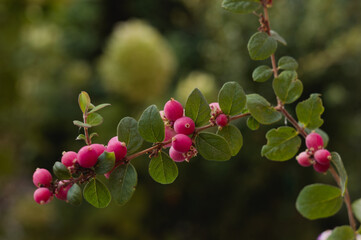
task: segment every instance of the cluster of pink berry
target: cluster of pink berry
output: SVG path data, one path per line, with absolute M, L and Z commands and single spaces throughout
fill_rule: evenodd
M 323 173 L 327 171 L 329 169 L 330 165 L 331 155 L 329 151 L 325 149 L 324 148 L 324 143 L 322 137 L 318 134 L 314 132 L 311 133 L 306 136 L 306 145 L 308 149 L 305 151 L 300 153 L 296 158 L 298 162 L 301 166 L 306 167 L 313 165 L 313 168 L 318 172 Z
M 69 170 L 72 175 L 80 175 L 92 169 L 96 165 L 98 158 L 104 151 L 109 152 L 114 152 L 116 162 L 122 161 L 127 153 L 127 149 L 125 143 L 119 141 L 117 136 L 110 139 L 107 146 L 100 144 L 93 144 L 82 147 L 77 153 L 72 151 L 64 152 L 60 162 Z M 34 193 L 34 200 L 40 204 L 46 204 L 52 200 L 54 195 L 61 200 L 67 200 L 67 194 L 73 183 L 72 179 L 59 181 L 53 181 L 51 173 L 45 169 L 37 168 L 33 175 L 33 182 L 36 187 L 38 187 Z M 104 175 L 109 178 L 111 171 Z
M 170 147 L 169 154 L 172 159 L 177 162 L 189 161 L 192 157 L 196 156 L 197 152 L 192 139 L 192 138 L 188 136 L 193 134 L 195 130 L 195 123 L 191 118 L 184 116 L 184 110 L 182 105 L 177 100 L 171 99 L 164 105 L 164 110 L 160 112 L 162 118 L 165 126 L 165 137 L 164 142 L 171 140 L 171 143 L 164 145 L 165 148 Z
M 164 145 L 165 148 L 170 147 L 169 152 L 170 157 L 176 162 L 189 161 L 193 157 L 197 155 L 197 151 L 194 146 L 193 135 L 195 131 L 195 123 L 191 118 L 184 116 L 184 109 L 181 103 L 171 98 L 164 106 L 164 110 L 160 112 L 162 118 L 165 126 L 165 137 L 164 142 L 171 140 L 171 143 Z M 210 123 L 214 125 L 216 124 L 221 127 L 227 126 L 229 120 L 227 116 L 223 114 L 217 102 L 209 104 L 211 110 Z

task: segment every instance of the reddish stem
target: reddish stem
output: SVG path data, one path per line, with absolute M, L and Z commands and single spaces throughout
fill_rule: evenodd
M 87 145 L 91 145 L 91 140 L 89 136 L 88 128 L 86 127 L 84 127 L 85 140 Z M 83 115 L 83 120 L 86 125 L 87 122 L 87 113 L 86 111 Z

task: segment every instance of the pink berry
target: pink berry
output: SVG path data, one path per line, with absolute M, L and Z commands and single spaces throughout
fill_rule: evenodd
M 106 147 L 102 144 L 92 144 L 91 147 L 97 152 L 98 156 L 99 157 L 106 149 Z
M 328 237 L 332 234 L 332 230 L 327 230 L 323 232 L 318 236 L 317 240 L 327 240 Z
M 98 154 L 96 150 L 93 147 L 89 146 L 85 146 L 81 148 L 78 153 L 78 159 L 77 159 L 80 166 L 85 168 L 89 168 L 93 167 L 96 163 L 98 158 Z
M 165 126 L 165 137 L 164 142 L 165 142 L 172 139 L 176 134 L 176 132 L 171 127 L 167 126 Z M 171 143 L 168 144 L 163 146 L 165 148 L 167 148 L 171 146 Z
M 49 203 L 52 199 L 52 195 L 51 191 L 47 188 L 43 187 L 36 189 L 33 196 L 35 201 L 39 204 L 41 204 L 41 205 Z
M 127 149 L 125 143 L 123 142 L 118 141 L 118 139 L 117 137 L 113 137 L 108 143 L 107 149 L 107 152 L 114 152 L 116 160 L 116 161 L 120 161 L 121 160 L 125 157 L 127 153 Z
M 320 173 L 324 173 L 329 169 L 330 165 L 330 163 L 328 164 L 321 164 L 316 161 L 314 165 L 313 166 L 314 170 Z
M 172 139 L 172 147 L 177 151 L 182 153 L 187 152 L 189 151 L 191 146 L 192 146 L 192 142 L 191 138 L 186 135 L 182 134 L 176 134 Z
M 173 99 L 171 99 L 165 104 L 164 109 L 164 113 L 166 118 L 171 121 L 174 121 L 183 116 L 183 112 L 184 113 L 182 105 L 177 101 Z
M 68 184 L 66 185 L 64 184 L 68 182 L 66 181 L 60 181 L 58 187 L 58 188 L 55 195 L 58 199 L 66 201 L 67 199 L 67 194 L 69 190 L 72 186 L 72 184 Z
M 319 163 L 325 165 L 329 164 L 331 159 L 331 155 L 329 151 L 325 149 L 319 149 L 321 150 L 317 150 L 314 154 L 314 159 Z
M 73 167 L 77 160 L 77 153 L 76 153 L 72 151 L 67 151 L 69 152 L 64 152 L 62 158 L 61 157 L 61 162 L 67 167 Z
M 312 164 L 311 160 L 307 152 L 302 152 L 296 157 L 298 164 L 304 167 L 306 167 L 311 166 Z
M 228 123 L 228 118 L 225 114 L 221 114 L 217 116 L 216 120 L 216 124 L 221 127 L 223 127 L 227 125 Z
M 176 151 L 172 146 L 169 150 L 169 156 L 176 162 L 183 162 L 185 159 L 186 158 L 185 153 L 183 153 Z
M 118 137 L 116 136 L 114 137 L 113 137 L 109 140 L 108 145 L 109 145 L 115 142 L 119 142 Z
M 314 151 L 315 151 L 319 149 L 323 148 L 324 145 L 322 137 L 317 133 L 313 132 L 313 133 L 308 134 L 306 138 L 306 145 L 309 150 Z
M 218 102 L 212 102 L 214 103 L 210 103 L 209 106 L 211 110 L 211 114 L 213 115 L 217 115 L 223 112 L 221 110 Z
M 36 187 L 49 187 L 52 181 L 52 177 L 49 171 L 45 169 L 39 168 L 37 168 L 33 175 L 33 182 Z
M 193 120 L 191 118 L 187 117 L 180 117 L 182 118 L 178 118 L 174 123 L 174 129 L 176 133 L 181 134 L 189 135 L 193 133 L 195 129 L 195 124 Z

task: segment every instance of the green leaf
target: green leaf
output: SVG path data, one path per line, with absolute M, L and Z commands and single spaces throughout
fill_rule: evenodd
M 129 117 L 124 117 L 126 118 L 121 119 L 117 127 L 117 133 L 118 139 L 119 139 L 126 144 L 128 154 L 131 154 L 135 152 L 141 147 L 143 143 L 143 139 L 140 134 L 138 129 L 138 125 L 137 121 L 133 118 Z
M 344 226 L 336 227 L 332 232 L 330 236 L 326 239 L 329 240 L 354 240 L 355 238 L 355 234 L 353 230 L 350 226 L 346 226 L 346 225 Z
M 261 96 L 257 94 L 250 94 L 248 95 L 247 96 L 247 107 L 252 116 L 256 119 L 259 123 L 267 125 L 274 123 L 278 121 L 282 118 L 282 115 L 274 109 L 268 101 Z
M 223 85 L 223 86 L 220 91 L 218 97 L 219 104 L 221 109 L 224 114 L 229 115 L 235 115 L 241 112 L 244 108 L 246 104 L 246 96 L 243 90 L 243 89 L 238 83 L 234 82 L 228 82 Z M 209 114 L 207 119 L 209 120 Z
M 340 156 L 337 152 L 331 152 L 332 162 L 336 168 L 338 172 L 340 179 L 340 185 L 342 193 L 342 196 L 344 196 L 347 187 L 348 177 L 348 176 L 342 160 Z
M 342 205 L 343 200 L 341 196 L 341 190 L 338 188 L 333 186 L 321 184 L 313 184 L 307 186 L 302 189 L 296 201 L 296 207 L 300 214 L 309 219 L 312 220 L 329 217 L 337 213 L 340 209 Z
M 85 135 L 83 134 L 79 134 L 76 139 L 77 140 L 86 140 Z
M 203 157 L 208 160 L 221 161 L 225 161 L 230 159 L 231 157 L 231 151 L 229 146 L 227 142 L 224 137 L 211 133 L 199 133 L 199 134 L 196 138 L 196 148 L 201 155 Z
M 104 151 L 98 158 L 97 164 L 95 166 L 95 170 L 96 174 L 104 174 L 108 172 L 113 169 L 115 162 L 115 156 L 114 152 L 110 152 Z
M 106 103 L 102 104 L 101 104 L 97 106 L 94 106 L 91 110 L 90 112 L 89 110 L 89 113 L 93 113 L 94 112 L 99 111 L 99 110 L 111 105 L 112 104 Z
M 256 32 L 250 39 L 248 43 L 248 49 L 251 59 L 256 60 L 264 60 L 271 56 L 276 50 L 277 48 L 277 41 L 273 38 L 263 32 Z
M 361 199 L 357 199 L 359 200 L 355 200 L 352 204 L 352 210 L 355 216 L 358 220 L 359 221 L 361 221 Z
M 77 184 L 75 183 L 68 191 L 67 195 L 67 199 L 71 205 L 79 206 L 82 202 L 82 191 L 81 187 Z
M 77 120 L 75 120 L 74 119 L 73 124 L 79 127 L 87 128 L 91 128 L 92 126 L 89 124 L 87 124 Z
M 87 117 L 87 121 L 86 119 L 87 124 L 91 125 L 92 127 L 97 126 L 103 123 L 103 118 L 100 114 L 93 112 L 94 113 L 90 113 Z
M 111 174 L 109 178 L 109 184 L 113 197 L 118 204 L 123 205 L 130 200 L 136 188 L 137 182 L 137 173 L 135 169 L 132 164 L 128 163 L 130 164 L 125 164 L 120 166 L 114 170 Z
M 261 65 L 254 70 L 252 74 L 252 77 L 255 82 L 264 82 L 268 80 L 273 74 L 273 70 L 268 66 L 264 65 Z
M 94 132 L 95 133 L 91 133 L 89 137 L 91 139 L 96 136 L 97 138 L 99 136 L 98 133 Z
M 64 179 L 68 179 L 72 176 L 71 175 L 68 168 L 63 164 L 60 162 L 55 162 L 55 164 L 53 166 L 53 171 L 56 176 L 60 179 L 62 180 Z
M 163 184 L 169 184 L 173 182 L 177 178 L 178 174 L 178 170 L 177 166 L 173 160 L 166 154 L 162 152 L 159 152 L 158 156 L 153 158 L 152 159 L 149 164 L 149 173 L 152 178 L 157 182 Z
M 196 87 L 188 97 L 185 108 L 185 114 L 186 116 L 191 118 L 195 123 L 196 127 L 199 127 L 209 122 L 210 116 L 211 111 L 209 105 L 203 95 L 199 90 Z
M 109 191 L 108 189 L 102 182 L 97 179 L 93 178 L 92 180 L 88 182 L 84 188 L 83 193 L 85 200 L 95 207 L 98 208 L 104 208 L 108 206 L 111 200 L 111 196 Z
M 260 6 L 260 4 L 258 3 L 248 1 L 234 0 L 223 0 L 222 5 L 222 7 L 226 10 L 236 13 L 244 14 L 248 13 L 252 13 L 252 12 L 257 10 Z
M 278 62 L 278 66 L 280 69 L 287 70 L 297 70 L 298 66 L 298 65 L 297 61 L 293 58 L 288 56 L 284 56 L 280 58 Z
M 317 128 L 313 130 L 306 128 L 305 129 L 306 133 L 308 134 L 312 132 L 313 131 L 314 131 L 319 134 L 320 134 L 323 140 L 324 144 L 324 146 L 322 147 L 326 148 L 328 144 L 329 140 L 329 137 L 327 133 L 321 129 L 319 128 Z
M 323 120 L 321 118 L 321 114 L 323 113 L 324 109 L 321 98 L 320 99 L 320 94 L 311 94 L 309 99 L 308 99 L 297 104 L 296 108 L 296 112 L 299 122 L 300 122 L 307 128 L 311 129 L 315 129 L 319 127 L 323 124 Z
M 254 117 L 250 116 L 247 120 L 247 125 L 249 129 L 254 131 L 258 129 L 260 125 L 259 123 Z
M 278 41 L 279 42 L 284 45 L 287 45 L 287 43 L 285 39 L 275 31 L 274 30 L 270 30 L 271 37 Z
M 266 135 L 267 141 L 267 145 L 264 145 L 262 148 L 261 154 L 271 160 L 276 161 L 285 161 L 290 159 L 294 157 L 297 153 L 301 145 L 301 139 L 298 135 L 298 133 L 295 129 L 291 127 L 284 126 L 276 129 L 272 129 L 268 131 Z
M 161 117 L 158 109 L 155 105 L 151 105 L 144 111 L 139 120 L 138 125 L 138 129 L 140 134 L 146 141 L 151 142 L 161 142 L 164 140 L 165 134 L 165 129 L 163 121 Z
M 273 80 L 273 88 L 275 92 L 275 93 L 283 103 L 291 103 L 295 101 L 301 96 L 303 89 L 303 85 L 301 81 L 297 79 L 297 73 L 294 71 L 283 71 L 278 77 Z
M 82 112 L 85 113 L 86 113 L 89 107 L 91 101 L 89 96 L 87 92 L 83 91 L 79 94 L 78 100 L 79 106 Z
M 232 156 L 236 156 L 240 150 L 243 144 L 243 137 L 239 129 L 235 126 L 231 124 L 230 124 L 226 126 L 217 131 L 217 134 L 225 138 L 229 145 L 231 153 Z

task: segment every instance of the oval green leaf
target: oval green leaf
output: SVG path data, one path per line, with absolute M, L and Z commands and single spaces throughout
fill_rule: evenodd
M 100 181 L 99 180 L 94 178 L 89 182 L 88 182 L 84 188 L 83 193 L 85 200 L 95 207 L 98 208 L 104 208 L 108 206 L 111 200 L 111 196 L 109 191 L 107 187 Z
M 352 210 L 356 218 L 361 222 L 361 199 L 357 199 L 359 200 L 355 200 L 352 204 Z
M 340 209 L 342 205 L 343 200 L 341 196 L 341 190 L 338 188 L 333 186 L 322 184 L 313 184 L 307 186 L 302 189 L 296 201 L 296 207 L 300 214 L 309 219 L 312 220 L 329 217 L 337 213 Z
M 100 110 L 106 107 L 112 105 L 108 103 L 103 103 L 105 104 L 101 104 L 97 106 L 95 106 L 91 109 L 92 110 L 88 112 L 91 113 L 92 113 Z
M 250 39 L 248 43 L 248 49 L 251 59 L 256 60 L 264 60 L 271 56 L 276 50 L 277 48 L 277 41 L 273 38 L 271 37 L 267 34 L 263 32 L 256 32 Z
M 133 165 L 129 163 L 130 164 L 125 164 L 120 166 L 114 170 L 111 174 L 109 178 L 109 184 L 113 197 L 118 204 L 123 205 L 130 200 L 136 188 L 137 184 L 137 173 Z
M 151 142 L 162 142 L 165 136 L 165 129 L 163 121 L 161 117 L 158 109 L 155 105 L 151 105 L 144 111 L 139 120 L 138 125 L 138 129 L 140 134 L 146 141 Z
M 348 178 L 348 176 L 342 160 L 340 156 L 337 152 L 331 152 L 332 162 L 333 164 L 336 168 L 340 178 L 340 185 L 342 193 L 342 195 L 343 197 L 347 188 Z
M 72 176 L 71 175 L 68 168 L 63 164 L 60 162 L 55 162 L 55 164 L 53 166 L 53 171 L 56 176 L 60 179 L 62 180 L 64 179 L 68 179 Z
M 226 10 L 236 13 L 244 14 L 248 13 L 252 13 L 252 12 L 257 10 L 260 6 L 260 4 L 258 3 L 248 1 L 236 0 L 223 0 L 222 5 L 222 7 Z
M 158 156 L 153 158 L 152 159 L 149 164 L 149 173 L 152 178 L 157 182 L 163 184 L 169 184 L 173 182 L 177 178 L 178 174 L 178 170 L 177 166 L 173 160 L 166 154 L 162 152 L 159 152 Z
M 243 90 L 243 89 L 238 83 L 234 82 L 228 82 L 223 85 L 223 86 L 220 91 L 218 97 L 219 104 L 221 109 L 224 114 L 229 115 L 235 115 L 241 112 L 244 108 L 246 104 L 246 96 Z M 208 119 L 209 121 L 209 117 L 208 115 Z
M 254 70 L 252 74 L 252 79 L 256 82 L 264 82 L 268 80 L 273 74 L 273 71 L 269 66 L 265 65 L 261 65 Z
M 346 225 L 344 226 L 336 227 L 332 232 L 330 236 L 326 239 L 329 240 L 354 240 L 355 238 L 355 234 L 353 230 L 350 226 L 346 226 Z
M 225 138 L 229 145 L 231 153 L 232 156 L 236 156 L 240 150 L 243 145 L 243 137 L 239 129 L 235 126 L 231 124 L 230 124 L 226 126 L 217 131 L 217 134 Z
M 319 98 L 320 94 L 311 94 L 309 99 L 308 99 L 297 104 L 296 109 L 296 114 L 299 121 L 300 122 L 304 125 L 304 127 L 311 129 L 315 129 L 319 127 L 323 124 L 323 120 L 321 118 L 322 113 L 324 112 L 324 108 L 322 104 L 322 101 L 320 97 Z
M 273 88 L 275 93 L 278 97 L 283 103 L 291 103 L 295 101 L 301 96 L 303 89 L 303 85 L 301 81 L 297 79 L 297 73 L 294 71 L 283 71 L 278 77 L 273 80 Z
M 73 124 L 79 127 L 87 128 L 91 128 L 92 126 L 92 125 L 84 123 L 80 121 L 76 120 L 75 121 L 74 119 Z
M 100 125 L 103 123 L 103 118 L 100 114 L 93 112 L 94 113 L 90 113 L 87 117 L 87 121 L 86 119 L 87 124 L 91 125 L 92 127 Z
M 82 202 L 83 197 L 82 196 L 82 191 L 81 187 L 77 184 L 73 184 L 73 185 L 68 191 L 67 195 L 67 199 L 71 205 L 79 206 Z
M 209 105 L 200 90 L 196 88 L 192 92 L 189 96 L 186 103 L 185 110 L 185 114 L 186 116 L 191 118 L 195 123 L 196 127 L 202 126 L 203 125 L 209 122 L 210 116 L 211 111 Z
M 115 162 L 115 156 L 114 152 L 110 152 L 104 151 L 98 158 L 97 164 L 95 166 L 95 172 L 98 174 L 104 174 L 108 172 L 113 169 Z
M 256 119 L 259 123 L 267 125 L 272 124 L 278 121 L 282 118 L 282 115 L 274 109 L 268 101 L 261 96 L 257 94 L 250 94 L 248 95 L 247 96 L 247 107 L 252 116 Z
M 249 129 L 254 131 L 258 129 L 260 125 L 259 123 L 254 117 L 250 116 L 247 120 L 247 125 Z
M 278 66 L 280 69 L 287 70 L 297 70 L 298 66 L 298 65 L 297 61 L 293 58 L 288 56 L 284 56 L 280 58 L 278 62 Z
M 79 94 L 78 99 L 78 103 L 80 108 L 83 113 L 86 113 L 89 107 L 91 101 L 89 96 L 87 92 L 83 91 Z
M 224 137 L 211 133 L 200 133 L 196 138 L 196 148 L 201 155 L 203 157 L 208 160 L 221 161 L 225 161 L 230 159 L 231 157 L 231 151 L 229 146 L 227 142 Z
M 278 41 L 279 42 L 284 45 L 287 45 L 287 42 L 286 41 L 280 34 L 273 30 L 270 30 L 271 37 Z
M 276 129 L 272 129 L 267 132 L 266 136 L 267 140 L 267 144 L 262 147 L 261 155 L 266 157 L 270 160 L 277 161 L 285 161 L 290 159 L 294 157 L 297 153 L 301 145 L 301 139 L 298 135 L 298 133 L 295 129 L 291 127 L 284 126 Z
M 127 154 L 131 154 L 135 152 L 141 147 L 143 143 L 143 139 L 140 134 L 138 129 L 138 125 L 137 121 L 133 118 L 129 117 L 124 117 L 126 118 L 121 119 L 117 127 L 117 131 L 118 139 L 126 144 L 127 148 Z

